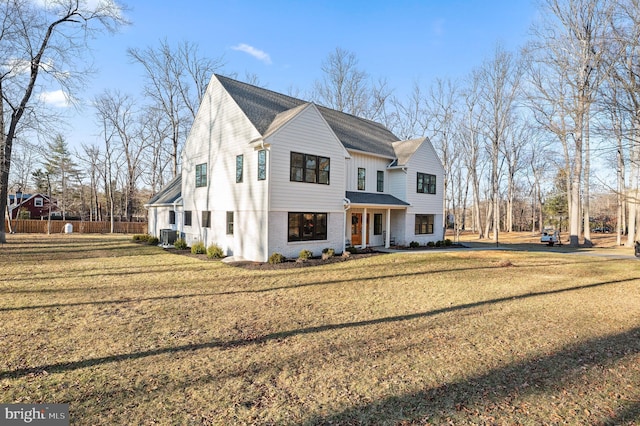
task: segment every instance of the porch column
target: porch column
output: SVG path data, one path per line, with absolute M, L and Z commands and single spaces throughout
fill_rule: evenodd
M 385 243 L 385 248 L 389 248 L 390 246 L 390 241 L 391 221 L 390 215 L 391 209 L 389 208 L 387 209 L 386 218 L 386 224 Z
M 362 248 L 366 248 L 367 246 L 367 242 L 366 238 L 368 230 L 367 229 L 367 209 L 366 206 L 363 210 L 362 227 Z

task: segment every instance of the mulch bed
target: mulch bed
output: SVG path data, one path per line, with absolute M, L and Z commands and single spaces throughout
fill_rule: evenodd
M 239 267 L 250 270 L 276 270 L 300 268 L 324 265 L 369 257 L 382 254 L 381 252 L 373 251 L 367 251 L 369 252 L 352 254 L 348 257 L 339 255 L 324 260 L 321 258 L 313 258 L 301 261 L 294 259 L 289 259 L 282 263 L 276 264 L 270 264 L 267 262 L 240 261 L 227 263 L 231 266 Z M 164 248 L 165 251 L 176 254 L 194 258 L 205 261 L 220 261 L 220 259 L 209 259 L 206 254 L 193 254 L 188 250 L 178 250 L 174 248 Z

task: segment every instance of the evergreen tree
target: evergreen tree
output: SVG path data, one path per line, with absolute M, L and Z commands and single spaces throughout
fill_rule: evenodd
M 68 148 L 68 146 L 62 135 L 58 134 L 55 139 L 47 144 L 49 154 L 44 163 L 45 173 L 49 175 L 51 183 L 52 195 L 58 198 L 58 206 L 61 212 L 63 220 L 65 219 L 70 206 L 70 193 L 73 189 L 73 182 L 77 181 L 80 171 L 77 165 L 74 161 Z

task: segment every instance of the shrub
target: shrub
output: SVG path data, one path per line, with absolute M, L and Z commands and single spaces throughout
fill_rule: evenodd
M 136 234 L 132 236 L 132 240 L 135 242 L 147 242 L 151 236 L 147 234 Z
M 159 238 L 155 237 L 153 237 L 149 236 L 149 237 L 146 241 L 147 244 L 150 245 L 158 245 L 159 243 Z
M 181 250 L 185 250 L 189 247 L 188 246 L 185 239 L 181 238 L 180 238 L 176 240 L 174 244 L 175 249 Z
M 443 241 L 436 241 L 435 246 L 436 247 L 441 247 L 443 245 Z
M 299 256 L 300 259 L 305 259 L 303 260 L 310 259 L 313 255 L 313 253 L 309 250 L 304 249 L 300 251 Z
M 206 254 L 206 248 L 204 243 L 200 241 L 199 241 L 192 243 L 191 249 L 191 253 L 194 254 Z
M 447 246 L 447 247 L 452 245 L 453 243 L 451 239 L 445 239 L 444 241 L 444 245 Z
M 435 243 L 433 241 L 429 241 L 427 244 L 428 247 L 435 247 Z
M 345 250 L 351 254 L 355 254 L 358 253 L 358 249 L 356 247 L 350 246 L 348 248 L 347 246 Z
M 333 257 L 335 254 L 335 250 L 332 248 L 325 248 L 322 250 L 322 254 L 326 256 L 324 257 Z
M 269 258 L 268 262 L 270 263 L 268 264 L 277 264 L 282 263 L 284 262 L 286 258 L 282 254 L 274 252 Z
M 410 248 L 417 248 L 421 245 L 416 241 L 411 241 L 409 245 Z
M 214 245 L 210 245 L 207 249 L 207 257 L 210 259 L 219 259 L 224 257 L 224 253 L 221 247 L 216 244 L 212 244 Z

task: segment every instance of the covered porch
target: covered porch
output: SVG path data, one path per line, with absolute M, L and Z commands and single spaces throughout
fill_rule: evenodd
M 405 218 L 404 212 L 410 205 L 389 194 L 353 192 L 347 191 L 345 199 L 345 245 L 363 248 L 374 246 L 383 246 L 387 248 L 401 236 L 396 235 L 404 226 L 394 226 L 394 221 Z

